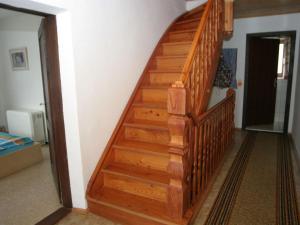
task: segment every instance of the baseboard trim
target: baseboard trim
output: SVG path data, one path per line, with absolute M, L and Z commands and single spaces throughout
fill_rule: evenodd
M 291 134 L 288 134 L 288 138 L 292 154 L 294 155 L 295 160 L 298 172 L 300 172 L 300 153 L 296 147 L 293 137 Z
M 79 214 L 85 215 L 89 213 L 89 210 L 88 209 L 76 208 L 72 208 L 72 212 Z
M 35 224 L 36 225 L 54 225 L 67 215 L 71 212 L 71 209 L 69 208 L 62 207 L 60 208 L 42 220 Z

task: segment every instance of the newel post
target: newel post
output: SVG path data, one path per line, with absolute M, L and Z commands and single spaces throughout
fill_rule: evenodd
M 233 20 L 234 22 L 233 15 L 233 0 L 225 0 L 225 16 L 224 33 L 225 37 L 230 37 L 232 35 L 233 31 Z
M 189 181 L 189 172 L 188 149 L 188 140 L 189 124 L 189 120 L 186 116 L 188 104 L 187 101 L 187 92 L 182 83 L 177 83 L 168 89 L 168 113 L 171 114 L 168 121 L 168 125 L 169 129 L 170 137 L 169 149 L 170 159 L 168 167 L 168 171 L 170 175 L 170 181 L 168 191 L 168 207 L 171 218 L 172 216 L 175 219 L 182 219 L 182 218 L 189 206 Z

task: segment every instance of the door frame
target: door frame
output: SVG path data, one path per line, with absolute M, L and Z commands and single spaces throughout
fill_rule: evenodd
M 249 68 L 249 59 L 250 43 L 250 39 L 253 37 L 264 37 L 283 36 L 287 36 L 291 37 L 291 42 L 290 61 L 288 77 L 287 91 L 286 96 L 285 110 L 284 125 L 283 133 L 286 134 L 288 133 L 289 118 L 290 110 L 291 96 L 293 77 L 294 60 L 295 52 L 296 31 L 292 30 L 293 31 L 283 31 L 271 32 L 255 33 L 247 34 L 246 39 L 246 47 L 245 66 L 245 70 L 244 91 L 243 112 L 242 121 L 242 129 L 245 130 L 246 128 L 246 114 L 247 98 L 248 90 L 249 72 L 248 74 Z
M 36 224 L 39 225 L 47 225 L 54 224 L 69 213 L 73 207 L 72 202 L 69 173 L 66 144 L 65 131 L 63 112 L 62 96 L 60 72 L 57 31 L 56 16 L 54 15 L 32 10 L 12 6 L 0 3 L 0 8 L 16 11 L 20 12 L 44 17 L 45 21 L 46 43 L 46 49 L 47 65 L 52 65 L 47 67 L 48 93 L 49 97 L 50 111 L 52 118 L 52 124 L 53 139 L 52 144 L 57 166 L 59 184 L 61 189 L 62 203 L 62 207 L 58 209 L 54 212 Z

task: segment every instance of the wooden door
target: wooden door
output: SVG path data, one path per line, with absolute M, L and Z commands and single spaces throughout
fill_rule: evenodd
M 254 37 L 252 37 L 249 42 L 248 67 L 248 87 L 247 92 L 246 115 L 246 126 L 254 125 L 267 124 L 273 124 L 274 120 L 276 97 L 277 75 L 279 44 L 280 43 L 279 39 L 269 39 Z
M 42 74 L 44 97 L 46 116 L 46 130 L 48 134 L 49 149 L 51 166 L 54 180 L 56 186 L 60 201 L 61 201 L 61 193 L 59 181 L 58 177 L 58 173 L 56 160 L 54 148 L 53 143 L 53 131 L 51 113 L 51 107 L 49 95 L 49 89 L 48 76 L 49 76 L 47 68 L 47 60 L 46 55 L 47 57 L 46 38 L 45 23 L 45 19 L 43 19 L 40 26 L 39 31 L 39 44 L 40 52 L 41 64 Z

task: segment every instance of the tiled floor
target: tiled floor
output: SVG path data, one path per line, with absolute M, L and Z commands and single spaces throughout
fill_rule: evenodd
M 234 143 L 231 150 L 227 154 L 223 165 L 217 178 L 213 186 L 211 191 L 203 205 L 195 221 L 194 225 L 202 225 L 205 221 L 215 200 L 218 194 L 219 190 L 223 183 L 225 179 L 229 169 L 238 151 L 245 136 L 245 133 L 241 131 L 237 131 L 235 137 Z M 59 222 L 57 225 L 115 225 L 118 224 L 108 220 L 89 213 L 87 214 L 82 214 L 73 212 Z
M 56 210 L 60 207 L 61 208 L 51 172 L 50 161 L 47 146 L 43 151 L 44 160 L 42 162 L 0 180 L 0 225 L 33 225 Z
M 247 126 L 247 128 L 245 129 L 251 130 L 264 131 L 277 132 L 282 133 L 284 128 L 284 123 L 282 122 L 278 122 L 278 121 L 271 124 L 263 124 L 259 125 Z

